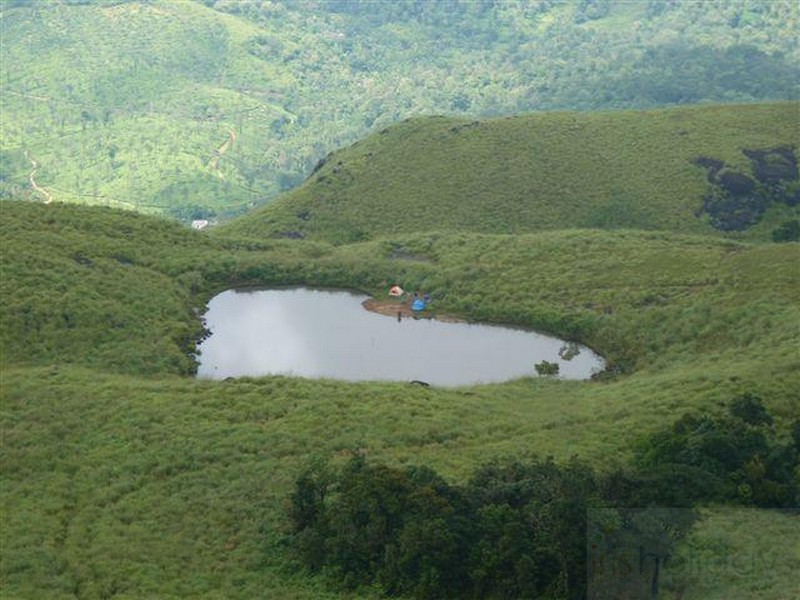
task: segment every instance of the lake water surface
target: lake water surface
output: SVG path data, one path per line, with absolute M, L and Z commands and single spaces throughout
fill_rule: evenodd
M 354 381 L 374 380 L 421 381 L 436 385 L 450 386 L 497 382 L 535 374 L 534 364 L 546 360 L 560 364 L 560 378 L 584 379 L 603 368 L 603 359 L 586 347 L 578 346 L 579 353 L 568 361 L 560 357 L 559 352 L 566 345 L 562 340 L 529 331 L 489 325 L 442 322 L 431 319 L 395 318 L 367 311 L 361 304 L 368 297 L 353 292 L 299 288 L 260 290 L 229 290 L 213 297 L 204 318 L 211 335 L 200 344 L 198 377 L 220 379 L 230 377 L 281 374 L 317 378 L 323 377 Z

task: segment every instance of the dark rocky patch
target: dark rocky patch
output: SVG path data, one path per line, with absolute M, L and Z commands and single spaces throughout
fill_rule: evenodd
M 73 258 L 74 259 L 76 263 L 80 264 L 80 265 L 89 267 L 93 265 L 93 261 L 90 259 L 80 254 L 76 254 Z
M 133 261 L 129 257 L 120 254 L 116 254 L 111 257 L 115 260 L 120 264 L 124 266 L 133 266 Z
M 303 221 L 307 221 L 311 218 L 311 214 L 309 210 L 305 209 L 296 213 L 296 217 L 301 220 Z
M 763 215 L 769 203 L 769 199 L 761 195 L 736 195 L 728 193 L 724 191 L 716 190 L 704 198 L 703 211 L 708 214 L 713 227 L 722 231 L 738 231 L 746 229 L 757 223 Z
M 710 157 L 698 157 L 693 162 L 707 170 L 707 179 L 711 186 L 709 193 L 704 197 L 702 207 L 695 215 L 699 217 L 704 213 L 708 215 L 711 225 L 718 230 L 727 231 L 744 230 L 757 223 L 761 218 L 771 202 L 782 202 L 792 206 L 800 203 L 800 186 L 797 181 L 798 175 L 797 162 L 793 148 L 783 146 L 777 148 L 762 150 L 742 150 L 751 161 L 753 176 L 728 168 L 723 161 Z
M 725 164 L 723 161 L 709 157 L 697 157 L 692 163 L 707 169 L 707 178 L 710 183 L 715 183 L 717 174 L 723 168 Z
M 800 181 L 798 181 L 798 164 L 793 148 L 784 146 L 766 150 L 743 150 L 744 154 L 750 159 L 756 179 L 763 185 L 775 201 L 784 203 L 790 206 L 796 206 L 800 201 Z
M 800 204 L 800 185 L 795 185 L 793 190 L 788 188 L 784 190 L 783 200 L 787 205 L 791 206 L 795 206 Z
M 785 146 L 764 150 L 743 150 L 744 154 L 751 160 L 755 177 L 761 182 L 768 185 L 779 183 L 783 180 L 795 182 L 798 178 L 798 170 L 797 159 L 792 148 Z
M 755 188 L 755 181 L 745 174 L 725 169 L 719 173 L 717 178 L 719 185 L 725 189 L 729 194 L 737 196 L 743 196 L 752 194 Z

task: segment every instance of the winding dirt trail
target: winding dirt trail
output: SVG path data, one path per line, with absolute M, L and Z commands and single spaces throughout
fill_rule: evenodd
M 219 168 L 219 163 L 223 155 L 232 147 L 236 140 L 236 135 L 234 130 L 230 129 L 228 133 L 228 137 L 222 145 L 214 151 L 213 155 L 207 166 L 216 172 L 219 177 L 224 180 L 224 175 Z
M 35 175 L 38 169 L 39 165 L 36 160 L 32 158 L 26 149 L 24 153 L 26 159 L 31 163 L 32 169 L 28 178 L 32 189 L 37 192 L 43 195 L 45 199 L 43 203 L 49 204 L 53 201 L 53 197 L 51 193 L 37 184 L 35 180 Z

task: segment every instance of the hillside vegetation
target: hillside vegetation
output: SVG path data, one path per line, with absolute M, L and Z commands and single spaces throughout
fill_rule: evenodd
M 8 0 L 0 5 L 0 194 L 8 198 L 100 204 L 171 215 L 180 219 L 239 214 L 300 183 L 324 154 L 409 116 L 439 114 L 482 116 L 557 109 L 641 108 L 688 103 L 747 102 L 796 98 L 800 79 L 797 4 L 788 0 L 768 2 L 575 1 L 522 3 L 413 1 L 396 2 L 287 0 L 278 2 L 143 0 L 51 1 Z
M 299 472 L 313 460 L 341 462 L 355 451 L 393 466 L 428 465 L 453 482 L 462 482 L 491 458 L 550 456 L 561 462 L 576 454 L 602 470 L 630 463 L 632 445 L 691 410 L 719 413 L 731 398 L 746 392 L 764 399 L 781 440 L 798 414 L 800 310 L 799 244 L 747 243 L 663 232 L 569 230 L 512 235 L 445 231 L 387 236 L 352 244 L 200 234 L 152 217 L 99 208 L 7 202 L 0 205 L 2 229 L 2 431 L 0 568 L 5 595 L 21 598 L 194 597 L 378 598 L 379 590 L 335 591 L 324 578 L 299 571 L 288 550 L 288 500 Z M 393 282 L 431 291 L 436 309 L 476 319 L 536 327 L 586 342 L 609 358 L 612 369 L 600 381 L 580 382 L 531 377 L 497 385 L 447 389 L 415 387 L 404 383 L 351 383 L 278 377 L 216 381 L 191 380 L 188 350 L 201 329 L 195 313 L 215 291 L 234 285 L 302 284 L 360 288 L 382 297 Z M 771 556 L 776 538 L 790 548 L 797 535 L 797 517 L 749 509 L 735 515 L 736 528 L 721 514 L 703 521 L 693 533 L 699 545 Z M 771 569 L 752 572 L 744 580 L 730 572 L 690 580 L 682 598 L 749 597 L 780 599 L 796 595 L 797 556 L 787 554 Z
M 305 183 L 268 206 L 224 227 L 225 231 L 259 237 L 306 237 L 343 243 L 385 235 L 441 229 L 493 233 L 517 233 L 578 227 L 612 229 L 627 228 L 709 234 L 722 229 L 741 230 L 751 239 L 769 239 L 770 231 L 786 219 L 796 218 L 800 192 L 795 151 L 800 145 L 800 106 L 796 102 L 760 105 L 718 106 L 598 113 L 549 113 L 484 120 L 445 118 L 418 118 L 390 127 L 325 158 Z M 766 151 L 786 147 L 787 157 L 777 156 L 769 159 L 785 168 L 785 174 L 773 180 L 759 174 L 751 150 Z M 748 183 L 747 191 L 725 189 L 725 176 Z M 713 175 L 700 164 L 705 160 L 719 165 Z M 737 221 L 734 216 L 748 214 L 751 220 Z M 720 196 L 719 204 L 703 200 Z

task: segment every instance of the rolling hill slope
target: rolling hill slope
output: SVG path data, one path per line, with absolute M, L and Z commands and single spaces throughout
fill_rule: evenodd
M 0 423 L 4 457 L 0 467 L 0 575 L 5 593 L 14 598 L 188 597 L 251 598 L 267 595 L 302 599 L 379 597 L 375 590 L 335 591 L 323 579 L 298 572 L 286 549 L 287 501 L 299 469 L 312 458 L 336 460 L 356 447 L 389 464 L 426 464 L 457 482 L 494 457 L 550 455 L 564 461 L 576 453 L 602 469 L 627 462 L 634 442 L 690 410 L 716 411 L 736 394 L 747 392 L 763 397 L 782 436 L 798 414 L 800 293 L 800 244 L 749 244 L 662 232 L 568 230 L 515 235 L 463 233 L 399 234 L 380 240 L 338 246 L 322 242 L 207 236 L 155 218 L 108 209 L 4 202 L 0 208 L 2 274 Z M 278 377 L 201 382 L 188 377 L 187 345 L 201 326 L 194 313 L 214 291 L 233 285 L 301 284 L 359 288 L 383 295 L 392 280 L 431 290 L 439 309 L 476 319 L 539 327 L 591 343 L 623 371 L 595 383 L 528 378 L 503 384 L 455 389 L 420 388 L 402 383 L 350 383 Z M 722 543 L 738 552 L 769 553 L 775 539 L 795 540 L 796 517 L 751 509 L 738 513 L 734 530 L 725 520 L 703 522 L 697 544 Z M 774 569 L 749 574 L 745 590 L 763 599 L 782 600 L 798 591 L 792 574 L 800 564 L 791 554 Z M 690 583 L 682 598 L 724 598 L 743 591 L 742 578 L 724 573 Z
M 381 131 L 326 158 L 304 184 L 272 204 L 223 227 L 222 231 L 253 236 L 305 237 L 342 242 L 432 229 L 500 233 L 516 233 L 577 227 L 646 229 L 709 234 L 716 231 L 709 217 L 713 202 L 704 212 L 704 197 L 712 195 L 743 199 L 727 208 L 732 214 L 753 208 L 759 221 L 762 195 L 766 214 L 763 224 L 753 227 L 750 236 L 764 239 L 779 220 L 795 216 L 799 195 L 795 150 L 800 144 L 800 106 L 796 102 L 766 105 L 716 106 L 601 113 L 549 113 L 478 121 L 446 118 L 417 118 Z M 788 148 L 784 200 L 774 198 L 773 183 L 758 181 L 755 164 L 745 152 L 770 149 Z M 696 162 L 703 157 L 724 163 L 720 173 L 737 173 L 754 185 L 743 196 L 730 193 Z
M 0 132 L 0 196 L 105 205 L 168 214 L 185 221 L 194 217 L 241 214 L 301 182 L 322 155 L 413 114 L 502 115 L 534 110 L 636 108 L 704 102 L 748 102 L 797 98 L 798 82 L 797 5 L 792 2 L 565 2 L 511 3 L 471 2 L 316 2 L 312 1 L 248 2 L 165 0 L 28 1 L 12 0 L 0 4 Z
M 549 455 L 562 462 L 576 454 L 603 472 L 632 462 L 637 443 L 690 411 L 719 415 L 730 400 L 744 393 L 760 397 L 775 419 L 775 434 L 787 440 L 800 413 L 800 244 L 765 242 L 775 224 L 796 218 L 796 102 L 594 114 L 558 113 L 481 121 L 434 118 L 409 120 L 331 155 L 303 186 L 257 212 L 206 234 L 163 219 L 110 208 L 0 201 L 0 428 L 4 445 L 0 476 L 0 576 L 4 594 L 14 598 L 379 598 L 378 589 L 343 591 L 329 586 L 326 578 L 299 571 L 288 548 L 287 503 L 300 470 L 311 461 L 340 461 L 355 449 L 389 465 L 425 465 L 460 483 L 489 460 Z M 213 294 L 229 287 L 299 285 L 360 289 L 383 299 L 391 283 L 430 292 L 434 311 L 474 320 L 534 328 L 588 344 L 607 358 L 610 369 L 592 382 L 529 377 L 501 384 L 450 389 L 375 382 L 352 383 L 284 377 L 207 381 L 192 379 L 194 342 L 203 335 L 201 309 Z M 797 516 L 740 506 L 730 522 L 718 513 L 698 525 L 693 543 L 742 556 L 773 556 L 776 538 L 790 548 L 797 538 Z M 771 569 L 693 577 L 675 595 L 688 600 L 741 597 L 775 600 L 796 596 L 800 557 L 788 553 Z M 727 233 L 721 206 L 738 219 L 761 207 L 756 224 Z

